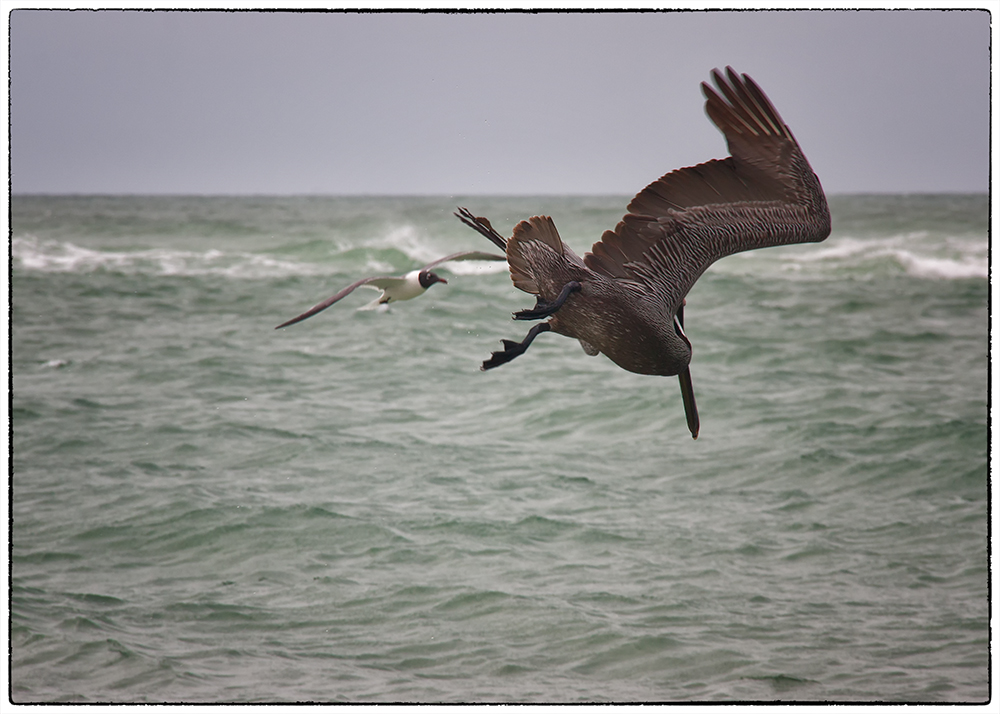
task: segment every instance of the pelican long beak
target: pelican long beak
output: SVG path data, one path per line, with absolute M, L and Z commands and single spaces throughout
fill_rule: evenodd
M 689 368 L 685 367 L 678 375 L 680 386 L 688 427 L 694 439 L 698 438 L 700 426 L 700 422 L 694 395 L 693 385 Z
M 698 439 L 700 424 L 689 367 L 685 367 L 678 375 L 688 427 L 694 439 Z M 684 309 L 687 300 L 683 300 L 676 314 L 674 324 L 676 332 L 687 344 L 690 349 L 690 342 L 683 331 Z

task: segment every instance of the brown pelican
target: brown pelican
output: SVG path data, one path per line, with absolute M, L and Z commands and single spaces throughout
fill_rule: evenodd
M 635 195 L 614 231 L 607 230 L 582 259 L 563 243 L 550 216 L 535 216 L 519 223 L 507 241 L 485 220 L 460 207 L 458 217 L 506 251 L 513 285 L 536 296 L 536 307 L 514 313 L 515 320 L 552 319 L 534 326 L 520 343 L 503 339 L 503 347 L 481 365 L 484 371 L 506 363 L 523 353 L 538 334 L 549 331 L 578 339 L 588 355 L 603 353 L 623 369 L 636 373 L 679 377 L 688 426 L 694 439 L 699 435 L 699 420 L 690 373 L 691 345 L 682 327 L 686 293 L 714 261 L 737 252 L 785 244 L 823 241 L 832 228 L 824 191 L 793 136 L 761 89 L 750 77 L 727 67 L 727 77 L 713 69 L 712 76 L 719 91 L 702 82 L 706 113 L 725 136 L 731 156 L 670 172 Z
M 347 286 L 337 293 L 298 316 L 279 325 L 274 329 L 279 329 L 304 320 L 329 307 L 361 286 L 382 290 L 382 295 L 365 307 L 369 308 L 388 303 L 413 299 L 421 295 L 432 285 L 439 282 L 447 285 L 447 281 L 435 274 L 431 269 L 445 262 L 457 260 L 487 260 L 491 261 L 506 260 L 506 256 L 476 251 L 468 251 L 451 254 L 432 262 L 420 269 L 414 270 L 402 276 L 376 276 L 361 279 Z

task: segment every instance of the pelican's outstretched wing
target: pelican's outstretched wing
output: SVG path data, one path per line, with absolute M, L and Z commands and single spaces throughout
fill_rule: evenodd
M 464 260 L 498 261 L 505 260 L 507 256 L 477 251 L 466 251 L 452 254 L 434 261 L 424 266 L 423 270 L 429 270 L 436 266 L 449 261 Z
M 830 212 L 821 186 L 792 134 L 763 92 L 749 77 L 727 68 L 728 81 L 717 69 L 712 74 L 719 93 L 703 82 L 707 114 L 725 136 L 732 156 L 671 172 L 644 188 L 627 206 L 628 213 L 613 231 L 607 231 L 583 258 L 590 269 L 625 283 L 639 283 L 663 302 L 663 308 L 673 313 L 701 274 L 716 260 L 736 252 L 784 244 L 821 241 L 830 234 Z
M 401 277 L 381 276 L 376 276 L 359 280 L 349 285 L 331 297 L 321 302 L 302 314 L 277 326 L 276 330 L 296 323 L 306 319 L 324 310 L 348 295 L 360 286 L 369 287 L 383 290 L 389 287 L 405 282 L 405 278 Z

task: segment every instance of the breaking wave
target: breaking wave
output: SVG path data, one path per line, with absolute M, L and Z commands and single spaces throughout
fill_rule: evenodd
M 871 268 L 889 262 L 915 277 L 939 279 L 952 279 L 987 278 L 989 273 L 987 241 L 973 238 L 948 237 L 942 240 L 932 238 L 922 231 L 904 235 L 864 239 L 848 236 L 830 239 L 822 246 L 807 252 L 796 252 L 791 260 L 797 263 L 822 263 L 854 268 Z
M 105 271 L 126 274 L 147 274 L 163 276 L 216 276 L 235 279 L 261 279 L 297 276 L 327 275 L 341 268 L 368 272 L 372 274 L 404 272 L 417 266 L 412 263 L 424 264 L 443 256 L 420 242 L 414 231 L 404 228 L 395 230 L 359 252 L 357 248 L 334 252 L 332 258 L 328 254 L 319 262 L 290 259 L 279 255 L 245 252 L 232 252 L 215 249 L 201 251 L 166 248 L 154 248 L 134 250 L 95 250 L 64 241 L 40 240 L 32 236 L 14 238 L 11 245 L 13 269 L 34 272 L 83 273 Z M 447 263 L 449 272 L 460 275 L 502 272 L 507 267 L 504 262 L 455 261 Z

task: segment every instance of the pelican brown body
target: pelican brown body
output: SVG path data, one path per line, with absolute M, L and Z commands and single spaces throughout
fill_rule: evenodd
M 699 424 L 689 369 L 691 345 L 683 330 L 683 299 L 700 276 L 715 260 L 741 251 L 795 243 L 823 241 L 831 230 L 829 209 L 821 185 L 791 133 L 763 92 L 750 78 L 728 68 L 726 77 L 716 70 L 712 73 L 718 92 L 703 82 L 707 114 L 725 136 L 732 156 L 667 173 L 635 196 L 614 231 L 607 231 L 582 259 L 563 243 L 551 218 L 539 215 L 519 223 L 507 241 L 486 221 L 461 208 L 457 216 L 506 251 L 513 285 L 536 296 L 536 308 L 515 313 L 515 319 L 552 318 L 535 326 L 521 343 L 503 340 L 504 348 L 482 364 L 484 371 L 505 363 L 523 353 L 538 334 L 548 330 L 579 340 L 587 354 L 603 353 L 622 368 L 636 373 L 679 377 L 689 429 L 697 439 Z

